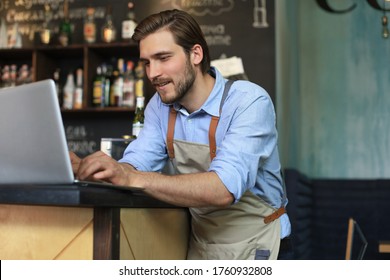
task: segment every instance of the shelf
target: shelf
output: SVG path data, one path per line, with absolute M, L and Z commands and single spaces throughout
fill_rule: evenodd
M 3 48 L 5 49 L 0 49 L 0 53 L 1 55 L 8 54 L 16 55 L 24 57 L 28 57 L 32 55 L 32 52 L 35 50 L 32 48 Z
M 85 43 L 81 44 L 72 44 L 68 46 L 52 45 L 42 45 L 24 48 L 4 48 L 0 49 L 0 53 L 30 53 L 35 50 L 42 50 L 46 51 L 55 50 L 64 50 L 81 49 L 86 48 L 97 49 L 120 48 L 133 47 L 137 47 L 137 45 L 134 41 L 130 41 L 128 42 L 123 42 L 101 43 L 93 43 L 89 44 Z
M 70 115 L 89 114 L 87 115 L 95 114 L 99 115 L 100 114 L 105 114 L 103 115 L 110 114 L 121 114 L 125 113 L 125 114 L 129 113 L 133 113 L 135 109 L 131 108 L 123 107 L 106 107 L 104 108 L 93 108 L 73 109 L 72 110 L 66 109 L 61 109 L 61 113 L 64 115 Z
M 40 47 L 36 48 L 36 52 L 43 53 L 49 56 L 57 58 L 62 59 L 70 57 L 83 57 L 84 53 L 84 47 L 81 45 L 71 45 L 73 46 L 65 47 L 60 47 L 52 46 L 54 47 L 49 46 L 45 47 Z
M 120 48 L 133 47 L 137 47 L 137 45 L 134 41 L 131 41 L 127 42 L 118 42 L 106 43 L 102 43 L 84 44 L 84 46 L 86 46 L 91 49 L 108 48 Z
M 16 64 L 19 65 L 27 63 L 25 64 L 31 65 L 33 56 L 34 50 L 30 48 L 26 49 L 0 49 L 0 66 L 2 66 L 6 64 Z

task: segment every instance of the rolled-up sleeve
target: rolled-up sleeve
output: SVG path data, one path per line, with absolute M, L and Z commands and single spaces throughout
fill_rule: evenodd
M 167 159 L 165 140 L 166 130 L 161 119 L 168 116 L 168 112 L 169 108 L 160 102 L 157 93 L 151 99 L 145 109 L 145 122 L 144 127 L 141 131 L 137 139 L 131 142 L 124 152 L 123 158 L 118 161 L 130 164 L 140 171 L 160 171 L 164 166 Z
M 261 87 L 246 84 L 245 90 L 241 90 L 239 83 L 234 87 L 241 92 L 232 92 L 226 101 L 223 107 L 217 133 L 220 137 L 217 141 L 217 154 L 210 166 L 209 171 L 214 171 L 219 177 L 227 188 L 234 196 L 236 203 L 247 190 L 253 188 L 257 182 L 259 172 L 263 172 L 263 165 L 274 151 L 277 144 L 277 133 L 275 123 L 275 114 L 272 102 L 268 94 Z

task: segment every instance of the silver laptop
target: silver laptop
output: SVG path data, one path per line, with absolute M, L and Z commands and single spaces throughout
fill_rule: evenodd
M 79 182 L 75 180 L 70 161 L 65 133 L 55 87 L 54 81 L 49 79 L 15 87 L 0 90 L 0 184 L 72 184 L 76 183 L 84 185 L 92 184 L 99 186 L 112 186 L 93 182 Z M 131 189 L 141 189 L 136 187 L 124 187 Z

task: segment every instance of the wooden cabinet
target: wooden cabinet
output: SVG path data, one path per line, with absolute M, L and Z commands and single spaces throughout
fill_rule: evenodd
M 74 44 L 67 47 L 55 46 L 41 46 L 19 49 L 0 49 L 0 66 L 16 64 L 18 69 L 24 64 L 28 65 L 32 72 L 32 81 L 37 81 L 51 78 L 52 80 L 55 69 L 60 68 L 60 87 L 64 86 L 69 70 L 75 72 L 77 68 L 83 68 L 83 108 L 75 110 L 66 110 L 62 109 L 62 113 L 64 124 L 66 130 L 68 141 L 72 143 L 72 147 L 80 147 L 88 145 L 91 149 L 80 148 L 79 153 L 82 156 L 100 149 L 100 139 L 106 137 L 118 137 L 131 134 L 131 126 L 134 115 L 134 108 L 120 107 L 113 107 L 95 108 L 92 106 L 93 80 L 96 74 L 96 68 L 103 63 L 106 63 L 115 66 L 118 58 L 122 58 L 126 61 L 131 60 L 137 63 L 139 55 L 138 47 L 135 43 L 119 42 L 114 43 L 78 44 Z M 145 82 L 145 96 L 147 102 L 153 93 L 153 89 Z M 71 131 L 80 130 L 85 130 L 85 133 L 76 136 Z
M 83 109 L 91 109 L 92 105 L 92 86 L 93 80 L 96 74 L 96 68 L 103 63 L 111 64 L 116 67 L 116 60 L 121 57 L 126 60 L 138 61 L 139 52 L 137 46 L 133 43 L 125 43 L 119 42 L 108 44 L 101 43 L 95 44 L 77 44 L 66 47 L 54 46 L 44 46 L 22 49 L 4 49 L 0 50 L 0 65 L 7 65 L 16 64 L 18 69 L 24 64 L 29 65 L 33 73 L 32 77 L 33 81 L 37 81 L 52 78 L 55 69 L 59 68 L 61 72 L 61 87 L 65 82 L 67 73 L 74 72 L 78 68 L 84 69 L 83 76 L 84 85 Z M 117 110 L 120 108 L 105 108 L 108 110 Z

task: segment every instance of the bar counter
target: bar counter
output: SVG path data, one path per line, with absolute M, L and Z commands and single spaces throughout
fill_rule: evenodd
M 155 199 L 147 195 L 141 190 L 122 189 L 102 186 L 54 185 L 0 185 L 0 259 L 176 259 L 186 259 L 189 230 L 189 218 L 187 209 L 170 205 Z

